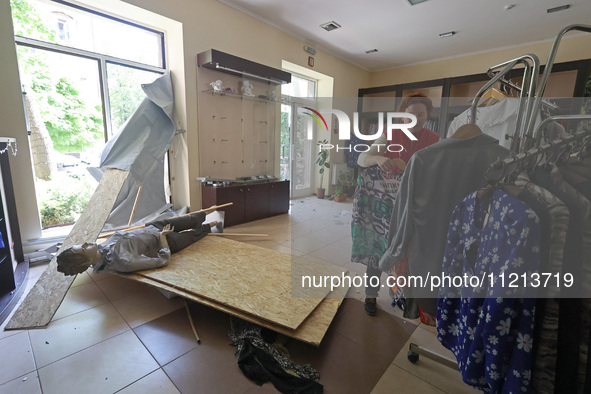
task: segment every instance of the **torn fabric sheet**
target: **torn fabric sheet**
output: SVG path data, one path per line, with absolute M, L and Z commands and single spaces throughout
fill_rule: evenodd
M 159 213 L 170 207 L 167 201 L 164 184 L 164 155 L 170 146 L 176 131 L 173 120 L 173 109 L 174 105 L 173 90 L 170 71 L 149 84 L 143 84 L 142 88 L 147 96 L 115 136 L 108 141 L 101 155 L 101 170 L 105 171 L 107 167 L 130 171 L 131 175 L 121 190 L 110 216 L 105 225 L 104 231 L 127 226 L 137 197 L 137 204 L 131 224 L 141 223 L 143 218 Z M 138 198 L 138 190 L 141 185 L 142 189 Z
M 142 88 L 147 96 L 115 136 L 108 141 L 101 155 L 101 168 L 114 168 L 130 171 L 135 180 L 142 183 L 162 158 L 170 145 L 175 133 L 175 128 L 172 116 L 172 109 L 174 104 L 172 84 L 170 72 L 168 72 L 150 84 L 143 84 Z

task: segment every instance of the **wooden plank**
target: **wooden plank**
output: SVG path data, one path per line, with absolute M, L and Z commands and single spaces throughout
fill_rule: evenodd
M 239 310 L 271 323 L 291 329 L 297 328 L 329 292 L 327 288 L 298 289 L 297 299 L 292 296 L 292 255 L 220 237 L 206 237 L 198 242 L 173 255 L 168 266 L 160 269 L 141 271 L 137 273 L 154 281 L 182 289 L 200 297 L 206 298 L 219 304 Z M 324 275 L 340 275 L 343 269 L 323 262 L 309 262 L 309 271 Z
M 6 326 L 6 330 L 36 328 L 45 326 L 49 323 L 62 302 L 64 297 L 76 276 L 67 276 L 57 271 L 57 262 L 55 256 Z M 88 204 L 61 247 L 60 251 L 73 245 L 96 240 L 111 212 L 114 204 L 123 184 L 128 176 L 129 172 L 116 169 L 107 169 Z
M 321 300 L 319 304 L 297 329 L 291 330 L 276 324 L 258 318 L 243 311 L 224 305 L 218 303 L 207 298 L 199 296 L 180 288 L 172 286 L 168 284 L 158 282 L 144 276 L 131 273 L 133 274 L 118 274 L 121 276 L 172 292 L 180 296 L 206 305 L 245 320 L 267 328 L 295 339 L 315 346 L 319 346 L 338 310 L 349 288 L 348 286 L 339 287 L 329 294 L 327 298 Z

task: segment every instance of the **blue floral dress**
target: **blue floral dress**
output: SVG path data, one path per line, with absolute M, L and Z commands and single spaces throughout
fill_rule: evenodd
M 477 200 L 475 191 L 456 206 L 451 219 L 442 269 L 442 274 L 452 276 L 473 275 L 485 279 L 480 287 L 471 283 L 466 287 L 441 286 L 438 303 L 437 322 L 438 340 L 455 354 L 464 382 L 476 388 L 494 393 L 520 393 L 529 392 L 531 384 L 533 335 L 536 299 L 522 297 L 526 294 L 522 283 L 516 288 L 509 288 L 509 274 L 528 275 L 537 271 L 539 263 L 539 220 L 536 214 L 524 203 L 500 190 L 495 190 L 490 202 Z M 504 284 L 499 277 L 500 272 L 505 274 Z M 489 281 L 491 272 L 495 277 L 494 282 Z M 488 218 L 486 209 L 491 209 Z

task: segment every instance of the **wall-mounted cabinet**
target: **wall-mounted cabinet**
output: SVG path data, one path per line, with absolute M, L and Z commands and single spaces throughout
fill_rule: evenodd
M 258 99 L 258 95 L 269 97 L 271 92 L 279 93 L 276 85 L 249 79 L 255 98 L 236 93 L 222 93 L 213 91 L 209 83 L 220 79 L 225 87 L 240 93 L 243 78 L 206 69 L 199 69 L 199 122 L 200 176 L 224 179 L 235 179 L 241 177 L 269 174 L 275 176 L 275 145 L 279 134 L 277 118 L 280 110 L 280 102 L 264 99 Z
M 280 103 L 277 98 L 280 97 L 279 84 L 288 83 L 292 74 L 212 49 L 199 54 L 197 71 L 198 89 L 199 142 L 200 176 L 222 179 L 235 179 L 248 176 L 269 175 L 277 175 L 278 145 L 280 129 Z

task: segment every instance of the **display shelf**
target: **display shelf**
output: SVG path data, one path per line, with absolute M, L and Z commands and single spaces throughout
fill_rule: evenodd
M 202 93 L 205 93 L 213 95 L 221 96 L 225 96 L 235 98 L 257 101 L 268 103 L 282 103 L 282 101 L 278 100 L 274 100 L 266 99 L 254 96 L 248 96 L 236 93 L 215 91 L 212 89 L 205 89 L 207 90 L 202 90 Z

